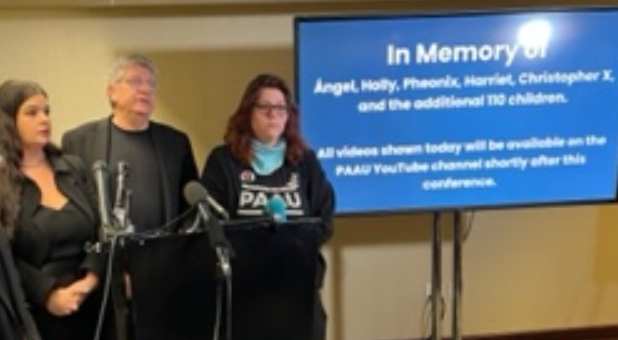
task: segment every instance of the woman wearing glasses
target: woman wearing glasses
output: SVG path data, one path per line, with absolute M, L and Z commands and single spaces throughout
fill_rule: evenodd
M 332 236 L 332 217 L 334 209 L 334 194 L 313 151 L 308 148 L 300 134 L 299 123 L 299 111 L 294 103 L 289 88 L 282 79 L 274 75 L 263 74 L 257 76 L 249 83 L 235 112 L 229 119 L 224 138 L 225 143 L 212 151 L 205 164 L 201 179 L 210 194 L 229 211 L 232 218 L 247 218 L 263 216 L 274 196 L 284 202 L 284 214 L 290 219 L 305 217 L 320 217 L 323 222 L 320 226 L 321 245 Z M 317 295 L 315 310 L 315 328 L 314 339 L 324 339 L 326 319 L 320 300 Z M 317 288 L 321 287 L 324 274 L 324 261 L 320 256 L 316 282 Z

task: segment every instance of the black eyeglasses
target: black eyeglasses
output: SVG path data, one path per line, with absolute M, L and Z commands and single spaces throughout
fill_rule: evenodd
M 157 85 L 155 80 L 153 79 L 145 79 L 140 77 L 137 77 L 133 78 L 125 78 L 121 80 L 130 86 L 130 87 L 134 88 L 138 88 L 144 85 L 151 89 L 156 89 Z
M 254 106 L 255 110 L 262 113 L 267 113 L 272 112 L 278 115 L 279 116 L 283 116 L 288 114 L 288 107 L 285 105 L 276 105 L 261 103 L 256 103 Z

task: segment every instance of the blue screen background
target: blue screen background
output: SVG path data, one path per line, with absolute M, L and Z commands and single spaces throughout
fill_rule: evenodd
M 618 82 L 603 80 L 566 85 L 561 83 L 528 85 L 517 82 L 521 73 L 592 72 L 617 71 L 618 64 L 618 12 L 613 10 L 580 10 L 560 12 L 471 14 L 465 15 L 405 17 L 322 19 L 299 19 L 296 23 L 297 89 L 303 134 L 311 146 L 319 155 L 325 173 L 335 188 L 338 213 L 490 207 L 613 200 L 616 196 L 618 111 Z M 437 43 L 441 46 L 516 44 L 519 27 L 534 20 L 544 20 L 552 28 L 544 58 L 526 58 L 519 53 L 512 64 L 507 66 L 504 59 L 485 62 L 452 62 L 421 64 L 415 62 L 416 45 Z M 518 150 L 487 150 L 463 152 L 459 154 L 423 154 L 400 156 L 336 157 L 326 151 L 351 147 L 380 149 L 387 145 L 417 145 L 451 143 L 462 145 L 476 141 L 517 141 L 531 138 L 559 138 L 576 141 L 581 137 L 585 143 L 565 147 Z M 522 158 L 530 161 L 541 156 L 560 158 L 560 165 L 521 169 L 513 168 L 383 174 L 375 172 L 376 164 L 455 162 L 479 160 Z M 396 110 L 360 112 L 357 105 L 362 102 L 375 102 L 397 98 L 412 101 L 441 96 L 469 97 L 484 96 L 485 104 L 480 107 Z M 495 74 L 511 74 L 515 85 L 403 90 L 402 80 L 407 77 L 425 78 L 456 77 L 462 84 L 465 75 L 487 76 Z M 316 82 L 343 83 L 354 80 L 358 89 L 362 79 L 383 79 L 398 80 L 398 89 L 395 93 L 362 91 L 338 95 L 315 93 Z M 487 95 L 500 94 L 506 98 L 520 93 L 561 94 L 567 103 L 535 105 L 512 105 L 492 106 L 487 104 Z M 428 180 L 442 182 L 449 180 L 481 179 L 493 181 L 494 185 L 433 189 L 424 187 Z M 412 60 L 409 64 L 387 65 L 387 45 L 409 48 Z M 562 164 L 564 155 L 582 155 L 585 159 L 585 164 L 567 165 Z M 605 139 L 601 144 L 586 144 L 585 137 L 591 135 Z M 368 173 L 359 175 L 357 169 L 372 169 Z

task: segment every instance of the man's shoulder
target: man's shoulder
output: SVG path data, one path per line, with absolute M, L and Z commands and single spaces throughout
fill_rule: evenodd
M 76 136 L 91 134 L 92 132 L 108 122 L 109 120 L 108 118 L 104 118 L 96 120 L 87 122 L 65 132 L 64 137 L 68 138 Z
M 68 166 L 68 168 L 74 171 L 82 171 L 85 169 L 85 165 L 83 161 L 79 156 L 72 154 L 62 152 L 62 153 L 56 155 L 56 159 L 53 163 L 57 165 L 60 164 L 64 164 Z
M 184 139 L 188 139 L 188 138 L 187 134 L 179 129 L 168 124 L 156 121 L 152 121 L 150 122 L 152 129 L 157 132 L 155 133 L 163 134 L 169 137 L 170 136 L 177 138 Z

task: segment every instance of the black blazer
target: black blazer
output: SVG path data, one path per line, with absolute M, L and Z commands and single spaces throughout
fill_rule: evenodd
M 161 173 L 163 194 L 164 219 L 167 223 L 188 207 L 183 197 L 183 189 L 186 183 L 197 178 L 197 169 L 190 142 L 186 134 L 169 126 L 151 121 L 150 126 L 155 152 Z M 84 124 L 65 133 L 62 138 L 62 147 L 65 152 L 81 156 L 89 170 L 97 160 L 104 160 L 108 165 L 110 158 L 111 134 L 111 115 L 110 117 Z
M 53 254 L 66 254 L 71 251 L 84 249 L 84 244 L 54 244 L 48 235 L 34 223 L 34 216 L 40 202 L 40 192 L 37 186 L 31 180 L 24 178 L 22 186 L 21 206 L 13 243 L 13 250 L 15 255 L 17 267 L 23 279 L 24 289 L 29 301 L 36 306 L 44 308 L 48 294 L 58 284 L 56 274 L 55 263 L 46 262 Z M 90 178 L 81 160 L 77 156 L 48 154 L 49 161 L 55 174 L 55 179 L 59 190 L 87 217 L 92 228 L 92 242 L 96 241 L 97 232 L 99 223 Z M 85 254 L 82 261 L 78 265 L 80 270 L 96 272 L 101 278 L 104 270 L 104 260 L 99 254 Z
M 28 340 L 41 340 L 34 322 L 29 312 L 26 307 L 26 300 L 20 284 L 20 279 L 12 255 L 9 242 L 5 233 L 0 225 L 0 339 L 7 340 L 23 340 L 24 338 Z

